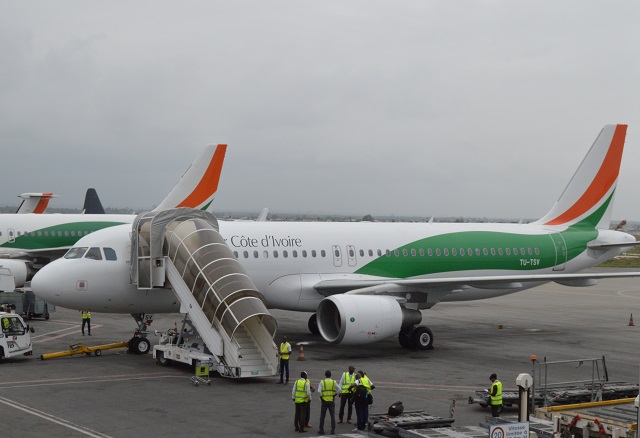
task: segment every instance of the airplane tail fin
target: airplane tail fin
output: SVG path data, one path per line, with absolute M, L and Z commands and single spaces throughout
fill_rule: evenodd
M 603 229 L 608 229 L 610 224 L 614 198 L 625 140 L 627 125 L 607 125 L 603 128 L 576 172 L 563 192 L 550 211 L 535 224 L 568 226 L 581 225 Z
M 167 196 L 153 211 L 157 211 L 182 207 L 186 207 L 204 210 L 209 210 L 217 190 L 227 146 L 226 144 L 220 144 L 216 146 L 207 146 L 204 151 L 200 154 L 183 175 L 178 182 Z
M 105 214 L 105 211 L 103 207 L 95 189 L 93 188 L 89 188 L 86 193 L 83 208 L 83 214 Z
M 58 197 L 52 193 L 46 192 L 48 193 L 24 193 L 18 196 L 23 199 L 23 200 L 15 214 L 23 214 L 32 213 L 39 214 L 43 213 L 46 209 L 51 198 Z

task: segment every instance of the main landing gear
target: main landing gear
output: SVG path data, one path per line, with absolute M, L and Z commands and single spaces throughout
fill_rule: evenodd
M 428 327 L 419 325 L 403 328 L 399 334 L 399 342 L 403 348 L 421 350 L 428 350 L 433 349 L 433 333 Z
M 131 314 L 138 325 L 133 337 L 128 342 L 128 351 L 135 354 L 146 354 L 150 352 L 151 348 L 151 344 L 147 337 L 147 326 L 151 324 L 153 320 L 153 314 Z
M 319 331 L 317 320 L 317 315 L 315 312 L 309 319 L 308 324 L 308 328 L 311 333 L 317 336 L 320 332 Z

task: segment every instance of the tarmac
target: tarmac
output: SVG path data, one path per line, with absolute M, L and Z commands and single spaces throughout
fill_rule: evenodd
M 42 353 L 67 350 L 71 344 L 81 343 L 91 346 L 129 340 L 136 326 L 129 315 L 102 314 L 92 309 L 92 336 L 81 336 L 81 313 L 57 307 L 49 320 L 28 320 L 34 329 L 34 356 L 0 360 L 0 403 L 2 407 L 2 435 L 6 437 L 116 437 L 145 436 L 281 437 L 316 436 L 320 403 L 317 395 L 312 401 L 309 433 L 301 434 L 294 431 L 291 387 L 302 370 L 307 371 L 314 386 L 324 377 L 325 370 L 330 369 L 336 381 L 349 365 L 364 370 L 376 386 L 370 413 L 384 413 L 395 401 L 402 401 L 406 410 L 424 410 L 433 416 L 449 417 L 454 400 L 454 426 L 478 426 L 490 414 L 489 409 L 467 403 L 476 390 L 489 387 L 489 375 L 495 371 L 505 388 L 515 388 L 515 378 L 522 373 L 532 373 L 531 355 L 550 361 L 600 358 L 605 355 L 610 381 L 638 382 L 640 371 L 640 279 L 612 279 L 589 288 L 572 288 L 551 284 L 498 298 L 460 303 L 444 303 L 424 312 L 423 324 L 433 329 L 435 340 L 433 351 L 402 350 L 395 337 L 376 344 L 357 346 L 330 345 L 307 331 L 307 320 L 311 314 L 272 310 L 279 323 L 276 341 L 286 334 L 294 349 L 290 364 L 291 372 L 289 385 L 277 385 L 278 377 L 253 378 L 240 381 L 215 377 L 210 385 L 193 386 L 190 380 L 194 370 L 180 364 L 167 368 L 156 365 L 151 354 L 142 356 L 126 353 L 125 349 L 104 350 L 101 357 L 81 355 L 40 361 Z M 591 379 L 591 365 L 556 368 L 552 381 Z M 180 324 L 180 314 L 157 315 L 151 329 L 163 331 Z M 351 434 L 355 424 L 355 411 L 352 424 L 337 424 L 338 434 Z M 304 361 L 299 361 L 299 342 L 304 344 Z M 639 325 L 629 326 L 631 314 L 635 314 Z M 323 429 L 330 431 L 328 415 Z M 152 344 L 159 338 L 151 336 Z

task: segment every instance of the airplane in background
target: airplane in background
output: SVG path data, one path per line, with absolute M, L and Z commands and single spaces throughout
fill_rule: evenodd
M 47 208 L 50 200 L 59 196 L 49 192 L 41 192 L 39 193 L 24 193 L 18 196 L 23 199 L 15 214 L 44 214 Z M 105 211 L 95 189 L 93 188 L 89 188 L 86 193 L 84 203 L 82 210 L 82 214 L 105 214 Z
M 431 349 L 434 337 L 431 329 L 420 324 L 423 318 L 422 310 L 428 309 L 440 302 L 486 299 L 525 290 L 550 282 L 571 286 L 590 286 L 605 278 L 640 276 L 640 272 L 624 273 L 584 273 L 580 272 L 614 257 L 638 244 L 632 235 L 609 229 L 627 125 L 608 125 L 603 128 L 566 188 L 550 211 L 538 221 L 528 224 L 480 223 L 383 223 L 373 222 L 345 223 L 327 222 L 217 221 L 220 235 L 253 282 L 268 308 L 314 313 L 309 320 L 309 329 L 331 343 L 351 345 L 369 344 L 397 335 L 403 348 Z M 35 275 L 32 282 L 33 291 L 44 300 L 71 309 L 91 308 L 99 313 L 170 313 L 182 310 L 171 284 L 162 278 L 159 287 L 140 289 L 132 279 L 135 251 L 131 235 L 136 232 L 135 225 L 126 224 L 103 229 L 81 238 L 64 257 L 48 264 Z M 194 297 L 206 295 L 208 291 L 196 291 L 204 282 L 192 280 Z M 148 341 L 144 341 L 142 350 L 148 350 Z M 195 238 L 187 247 L 198 244 Z
M 87 214 L 0 214 L 0 268 L 8 269 L 15 288 L 23 287 L 41 267 L 65 254 L 80 238 L 101 229 L 134 222 L 135 215 L 119 215 L 105 214 L 101 204 L 94 189 L 89 189 L 86 194 L 84 208 Z M 156 210 L 186 206 L 191 208 L 205 210 L 210 207 L 217 189 L 226 150 L 226 145 L 221 144 L 216 146 L 208 146 L 192 163 Z M 47 200 L 55 195 L 46 193 L 28 195 L 48 195 L 40 197 Z M 37 196 L 27 196 L 25 200 L 37 199 Z
M 42 192 L 40 193 L 24 193 L 18 196 L 24 200 L 21 203 L 16 212 L 16 214 L 30 214 L 28 213 L 40 214 L 44 213 L 51 199 L 59 196 L 49 192 Z

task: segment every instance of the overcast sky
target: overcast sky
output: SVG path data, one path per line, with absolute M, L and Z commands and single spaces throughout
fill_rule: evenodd
M 559 196 L 604 124 L 629 123 L 614 213 L 615 219 L 640 220 L 640 2 L 546 1 L 149 1 L 0 1 L 0 145 L 2 168 L 0 205 L 17 205 L 19 193 L 50 190 L 61 196 L 50 205 L 80 208 L 86 188 L 95 186 L 105 206 L 144 209 L 159 203 L 206 144 L 229 143 L 216 205 L 218 210 L 305 212 L 529 218 L 542 217 Z

